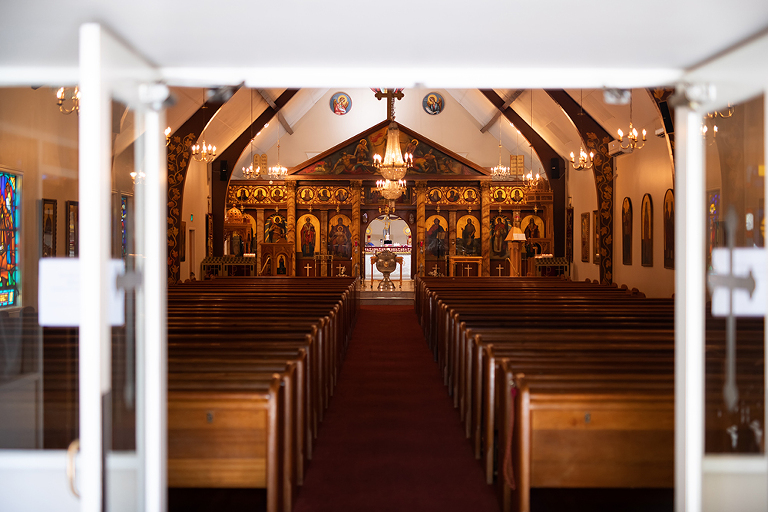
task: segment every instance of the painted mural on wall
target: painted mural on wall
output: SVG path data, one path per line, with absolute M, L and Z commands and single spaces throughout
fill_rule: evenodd
M 286 242 L 287 240 L 286 234 L 287 232 L 285 217 L 284 217 L 278 213 L 269 216 L 265 222 L 264 235 L 264 241 L 267 243 L 271 243 Z
M 509 257 L 509 245 L 505 240 L 512 226 L 512 225 L 508 217 L 504 215 L 498 215 L 492 220 L 491 237 L 491 257 L 496 258 L 505 258 Z
M 426 221 L 427 228 L 425 237 L 427 256 L 440 259 L 445 257 L 448 249 L 448 224 L 444 217 L 437 215 L 432 215 Z
M 330 108 L 332 112 L 338 115 L 344 115 L 348 113 L 352 107 L 352 102 L 350 96 L 346 93 L 342 92 L 338 92 L 331 96 L 330 103 Z
M 457 224 L 456 251 L 457 255 L 477 256 L 481 255 L 481 248 L 480 227 L 477 218 L 471 215 L 465 215 L 458 220 Z
M 377 171 L 373 164 L 373 154 L 385 155 L 387 127 L 383 127 L 369 134 L 360 136 L 344 147 L 326 156 L 294 174 L 301 175 L 375 175 Z M 433 147 L 424 141 L 408 135 L 400 129 L 400 140 L 401 152 L 413 154 L 413 164 L 408 171 L 408 175 L 430 174 L 447 175 L 478 175 L 481 174 L 443 152 Z
M 444 109 L 445 103 L 444 98 L 439 93 L 435 92 L 431 92 L 424 96 L 422 102 L 422 106 L 424 110 L 427 114 L 433 115 L 437 115 L 441 113 Z
M 298 219 L 296 226 L 296 231 L 299 235 L 296 240 L 297 245 L 296 250 L 301 253 L 303 257 L 312 257 L 319 251 L 320 245 L 319 241 L 320 227 L 319 220 L 313 214 L 305 214 Z
M 345 214 L 337 214 L 329 220 L 328 240 L 329 248 L 329 252 L 336 258 L 349 259 L 352 255 L 352 249 L 351 220 Z

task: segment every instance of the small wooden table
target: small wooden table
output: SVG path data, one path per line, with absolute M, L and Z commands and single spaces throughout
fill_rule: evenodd
M 454 277 L 454 267 L 456 264 L 467 263 L 473 263 L 477 264 L 477 268 L 478 270 L 477 275 L 480 276 L 481 272 L 482 260 L 482 256 L 459 256 L 455 255 L 453 256 L 449 256 L 450 263 L 449 270 L 449 277 Z

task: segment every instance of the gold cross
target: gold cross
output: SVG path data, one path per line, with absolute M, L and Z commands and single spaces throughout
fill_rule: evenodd
M 308 264 L 304 267 L 306 271 L 306 276 L 309 277 L 309 272 L 312 267 L 311 267 L 309 263 L 306 263 Z
M 465 268 L 465 269 L 467 272 L 467 276 L 470 276 L 470 272 L 472 268 L 468 263 Z
M 499 272 L 499 277 L 501 277 L 501 274 L 504 268 L 503 265 L 499 264 L 499 267 L 498 265 L 497 269 Z
M 338 272 L 337 276 L 343 276 L 345 275 L 346 267 L 340 264 L 337 268 Z

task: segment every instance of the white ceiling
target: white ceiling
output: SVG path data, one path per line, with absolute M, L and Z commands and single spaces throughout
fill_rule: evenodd
M 388 79 L 406 87 L 418 84 L 443 87 L 558 87 L 647 86 L 671 83 L 686 69 L 768 28 L 768 3 L 764 0 L 650 0 L 620 3 L 605 0 L 445 1 L 413 0 L 396 4 L 365 2 L 336 3 L 301 0 L 270 2 L 227 0 L 212 3 L 193 0 L 186 2 L 75 0 L 60 4 L 44 0 L 13 0 L 5 4 L 0 22 L 0 84 L 41 76 L 40 67 L 60 66 L 62 78 L 78 64 L 77 34 L 80 23 L 98 20 L 162 69 L 171 84 L 236 83 L 245 79 L 250 86 L 275 87 L 372 86 Z

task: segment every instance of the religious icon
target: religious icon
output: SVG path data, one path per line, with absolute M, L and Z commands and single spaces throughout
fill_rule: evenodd
M 589 262 L 589 251 L 590 229 L 590 223 L 589 212 L 581 213 L 581 256 L 582 262 Z
M 329 224 L 329 238 L 330 252 L 336 258 L 341 258 L 346 259 L 351 258 L 352 237 L 350 228 L 351 222 L 346 215 L 340 214 L 330 219 Z
M 326 202 L 331 200 L 331 196 L 329 191 L 328 188 L 322 188 L 318 191 L 317 198 L 319 201 Z
M 642 199 L 641 214 L 641 266 L 653 266 L 653 215 L 652 200 L 650 194 L 645 194 Z
M 521 189 L 519 188 L 514 188 L 510 194 L 510 198 L 512 202 L 518 203 L 523 201 L 524 199 L 524 195 Z
M 492 256 L 503 258 L 508 257 L 508 244 L 504 241 L 511 228 L 511 224 L 508 218 L 503 215 L 498 215 L 492 223 L 491 240 L 491 250 Z
M 431 92 L 425 96 L 422 101 L 422 105 L 425 112 L 431 115 L 435 115 L 439 114 L 443 111 L 444 107 L 444 99 L 439 93 L 435 92 Z
M 274 187 L 271 192 L 271 196 L 273 201 L 278 202 L 282 201 L 284 197 L 284 192 L 282 188 L 280 187 Z
M 57 201 L 54 199 L 43 199 L 43 213 L 42 217 L 43 221 L 42 238 L 42 257 L 56 257 L 56 238 L 57 216 Z
M 506 193 L 504 189 L 499 187 L 500 188 L 497 188 L 493 191 L 492 196 L 494 202 L 498 202 L 500 203 L 505 201 L 506 197 Z
M 433 203 L 435 203 L 439 202 L 442 198 L 442 193 L 440 189 L 434 188 L 429 190 L 428 196 L 429 200 Z
M 268 199 L 268 197 L 266 193 L 266 189 L 262 187 L 258 187 L 254 192 L 253 196 L 256 201 L 258 202 L 262 202 Z
M 593 214 L 594 240 L 593 251 L 593 264 L 600 264 L 600 229 L 599 224 L 598 211 L 594 209 Z
M 65 257 L 78 257 L 79 253 L 79 216 L 78 201 L 66 201 L 65 205 L 67 234 L 67 246 L 65 249 Z
M 674 193 L 672 189 L 668 189 L 665 194 L 664 201 L 664 268 L 674 269 L 674 207 Z M 751 218 L 754 219 L 754 214 Z
M 632 265 L 632 224 L 633 218 L 631 201 L 629 197 L 625 197 L 622 206 L 622 256 L 624 265 Z
M 447 200 L 451 202 L 457 202 L 460 198 L 461 197 L 459 193 L 458 193 L 456 189 L 450 188 L 446 196 Z
M 286 261 L 285 256 L 284 254 L 280 254 L 278 257 L 278 264 L 276 270 L 276 274 L 279 275 L 287 275 Z
M 303 188 L 302 188 L 299 194 L 299 197 L 302 202 L 311 202 L 314 198 L 314 192 L 311 188 L 307 187 Z
M 340 188 L 336 190 L 335 195 L 337 201 L 341 203 L 345 202 L 349 197 L 349 193 L 347 189 L 343 188 Z
M 303 257 L 313 257 L 316 251 L 317 245 L 317 239 L 319 232 L 319 220 L 313 215 L 307 214 L 300 217 L 297 223 L 297 231 L 299 235 L 297 242 L 297 250 L 301 252 Z
M 249 198 L 249 190 L 246 188 L 242 187 L 237 190 L 236 197 L 239 202 L 244 203 L 242 202 L 247 202 Z
M 476 201 L 478 196 L 476 190 L 471 188 L 469 188 L 464 191 L 463 196 L 463 197 L 466 202 L 472 203 Z
M 429 227 L 426 232 L 426 239 L 428 255 L 438 258 L 444 258 L 448 248 L 447 223 L 444 218 L 438 215 L 435 215 L 428 218 L 426 224 Z
M 545 236 L 544 231 L 544 224 L 542 219 L 536 215 L 528 215 L 522 219 L 521 226 L 525 226 L 523 228 L 526 239 L 535 238 L 542 238 Z
M 349 95 L 343 92 L 337 92 L 331 97 L 330 102 L 330 107 L 332 112 L 338 115 L 344 115 L 348 113 L 351 109 L 352 104 Z
M 285 242 L 287 230 L 286 228 L 285 219 L 279 214 L 274 214 L 269 217 L 265 223 L 265 243 L 272 243 Z
M 355 165 L 367 165 L 369 162 L 369 154 L 368 141 L 365 139 L 360 139 L 356 147 L 353 155 L 355 158 Z
M 480 234 L 478 227 L 479 222 L 473 215 L 465 215 L 458 220 L 456 229 L 457 233 L 456 248 L 457 254 L 475 256 L 480 254 L 480 238 L 476 235 Z

